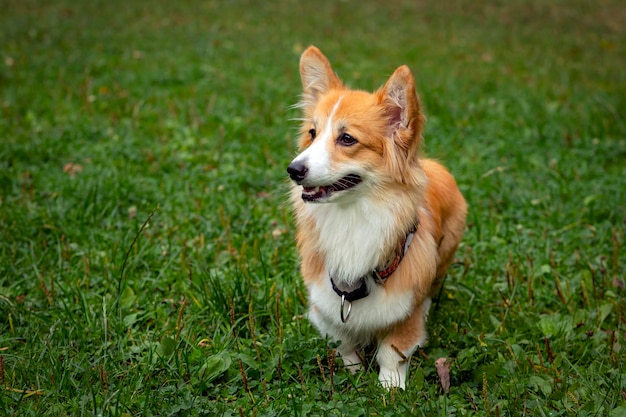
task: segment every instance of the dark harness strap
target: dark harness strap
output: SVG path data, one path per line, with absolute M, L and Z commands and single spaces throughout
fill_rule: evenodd
M 396 249 L 396 255 L 394 259 L 382 270 L 377 268 L 373 272 L 374 277 L 376 278 L 376 282 L 380 284 L 384 283 L 389 276 L 397 269 L 400 263 L 405 255 L 416 232 L 420 221 L 416 221 L 416 223 L 412 227 L 407 233 L 404 238 L 399 244 Z

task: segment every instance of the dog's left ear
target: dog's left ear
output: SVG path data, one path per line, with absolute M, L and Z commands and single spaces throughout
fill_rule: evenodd
M 421 140 L 421 135 L 425 122 L 425 118 L 422 112 L 419 100 L 415 90 L 415 85 L 413 76 L 408 66 L 405 65 L 398 68 L 381 89 L 377 92 L 380 102 L 384 107 L 385 117 L 387 118 L 389 129 L 389 137 L 393 138 L 397 146 L 405 151 L 409 155 L 414 155 Z

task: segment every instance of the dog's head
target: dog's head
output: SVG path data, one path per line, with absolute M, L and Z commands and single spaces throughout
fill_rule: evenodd
M 407 66 L 400 66 L 382 87 L 373 94 L 346 88 L 333 71 L 330 63 L 320 50 L 311 45 L 301 56 L 300 71 L 304 91 L 301 105 L 304 114 L 299 145 L 299 155 L 292 161 L 287 170 L 292 180 L 302 187 L 302 199 L 307 202 L 328 202 L 369 190 L 394 184 L 405 184 L 411 181 L 411 168 L 416 167 L 422 131 L 425 121 L 415 89 L 413 76 Z

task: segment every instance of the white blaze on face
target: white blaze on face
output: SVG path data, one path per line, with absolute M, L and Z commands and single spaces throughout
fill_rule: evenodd
M 308 169 L 307 179 L 304 181 L 307 183 L 322 185 L 331 178 L 331 164 L 329 150 L 329 141 L 333 141 L 333 129 L 334 117 L 343 97 L 342 95 L 334 105 L 328 117 L 324 128 L 320 133 L 309 147 L 296 157 L 293 162 L 301 162 L 305 163 Z

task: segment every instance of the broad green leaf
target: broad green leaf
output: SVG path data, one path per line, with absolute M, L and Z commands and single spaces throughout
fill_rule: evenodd
M 232 361 L 230 355 L 225 351 L 209 357 L 201 368 L 200 371 L 200 376 L 201 380 L 207 383 L 215 379 L 228 370 L 230 366 Z
M 529 384 L 530 388 L 536 391 L 541 391 L 545 396 L 549 396 L 552 391 L 552 387 L 550 381 L 549 381 L 538 376 L 535 375 L 530 377 Z
M 122 292 L 120 296 L 120 304 L 122 308 L 127 309 L 131 307 L 134 303 L 136 297 L 135 293 L 133 289 L 127 286 L 126 286 Z
M 599 307 L 598 315 L 599 313 L 599 321 L 598 325 L 601 325 L 611 312 L 613 308 L 613 304 L 604 304 Z
M 168 356 L 174 353 L 176 346 L 176 341 L 172 338 L 168 336 L 164 336 L 161 340 L 160 348 L 162 356 Z

